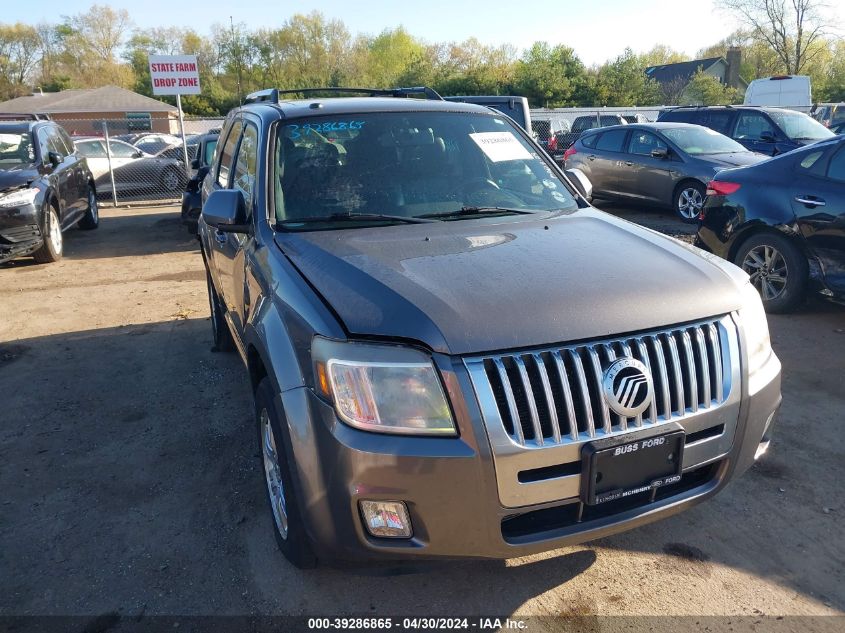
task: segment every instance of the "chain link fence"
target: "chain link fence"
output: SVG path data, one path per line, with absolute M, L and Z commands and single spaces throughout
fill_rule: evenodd
M 85 157 L 94 178 L 98 198 L 105 203 L 111 202 L 115 206 L 126 204 L 172 203 L 180 200 L 188 181 L 194 173 L 191 164 L 196 154 L 201 135 L 220 129 L 224 118 L 199 118 L 185 119 L 184 138 L 177 122 L 166 119 L 140 119 L 66 118 L 54 116 L 54 120 L 66 130 L 73 140 L 76 150 Z

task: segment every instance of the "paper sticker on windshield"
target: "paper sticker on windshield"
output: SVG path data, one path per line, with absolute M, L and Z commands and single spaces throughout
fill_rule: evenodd
M 473 133 L 468 136 L 475 142 L 489 159 L 493 162 L 530 159 L 531 155 L 528 151 L 511 132 L 485 132 L 481 133 Z

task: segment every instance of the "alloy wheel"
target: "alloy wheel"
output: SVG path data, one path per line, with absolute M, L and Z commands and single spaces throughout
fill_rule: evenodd
M 698 217 L 703 206 L 704 199 L 700 191 L 693 187 L 689 187 L 680 191 L 678 205 L 678 210 L 682 217 L 688 220 L 692 220 Z
M 788 275 L 788 269 L 786 261 L 782 253 L 772 246 L 762 244 L 750 250 L 745 257 L 742 263 L 743 270 L 750 275 L 750 279 L 765 301 L 770 301 L 779 297 L 786 291 Z
M 177 174 L 174 170 L 169 170 L 164 173 L 163 178 L 163 185 L 167 191 L 173 191 L 179 188 L 179 178 Z
M 50 208 L 47 218 L 47 227 L 48 235 L 52 248 L 56 255 L 60 255 L 62 253 L 63 245 L 63 241 L 61 232 L 61 228 L 58 216 L 54 208 Z
M 278 450 L 269 416 L 267 409 L 261 409 L 260 418 L 262 445 L 262 454 L 265 472 L 265 478 L 275 522 L 279 533 L 282 539 L 287 539 L 288 533 L 288 518 L 285 494 L 281 473 Z
M 95 224 L 98 222 L 98 207 L 95 192 L 91 189 L 89 189 L 88 197 L 88 201 L 91 218 Z

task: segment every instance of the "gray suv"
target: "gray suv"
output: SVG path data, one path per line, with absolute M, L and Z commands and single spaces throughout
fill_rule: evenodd
M 506 117 L 482 106 L 443 101 L 431 90 L 395 89 L 339 99 L 306 89 L 298 100 L 281 100 L 277 89 L 256 93 L 226 118 L 214 164 L 204 183 L 199 231 L 207 272 L 214 341 L 219 348 L 236 348 L 248 370 L 254 395 L 261 464 L 277 541 L 290 562 L 304 568 L 320 560 L 522 556 L 605 536 L 668 516 L 713 495 L 765 453 L 780 400 L 780 363 L 772 351 L 760 297 L 742 270 L 679 242 L 593 209 L 527 133 Z

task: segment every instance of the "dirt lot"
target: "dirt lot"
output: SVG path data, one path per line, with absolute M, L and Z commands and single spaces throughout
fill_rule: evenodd
M 264 500 L 248 381 L 237 356 L 211 352 L 204 273 L 196 242 L 180 226 L 175 208 L 105 209 L 99 231 L 67 233 L 65 260 L 41 267 L 25 260 L 0 266 L 0 392 L 3 398 L 0 434 L 0 614 L 152 615 L 157 614 L 501 614 L 544 615 L 639 614 L 796 615 L 845 613 L 845 494 L 843 490 L 845 383 L 845 308 L 816 300 L 799 314 L 770 318 L 774 345 L 784 364 L 784 403 L 770 456 L 715 499 L 666 521 L 594 543 L 508 562 L 458 562 L 412 569 L 323 568 L 301 573 L 287 564 L 276 548 Z M 657 214 L 650 220 L 678 228 L 670 216 Z

